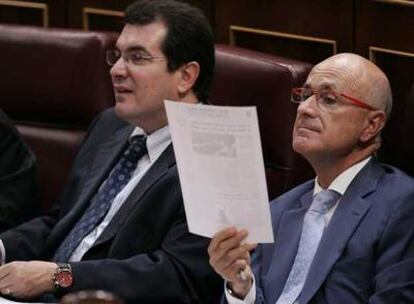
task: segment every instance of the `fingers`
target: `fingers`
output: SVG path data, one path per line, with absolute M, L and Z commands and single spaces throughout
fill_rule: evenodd
M 8 264 L 5 265 L 0 267 L 0 280 L 8 276 L 10 272 L 10 268 Z
M 249 267 L 249 265 L 246 260 L 242 259 L 237 259 L 239 260 L 235 260 L 229 267 L 225 269 L 225 272 L 228 274 L 229 280 L 230 281 L 234 282 L 239 281 L 243 281 L 240 275 L 240 272 L 245 270 L 245 269 Z
M 210 253 L 216 250 L 217 250 L 221 243 L 225 240 L 229 238 L 234 237 L 237 233 L 237 229 L 234 227 L 231 227 L 224 229 L 215 234 L 212 239 L 208 248 L 209 255 Z
M 3 288 L 0 289 L 1 294 L 6 295 L 6 296 L 11 295 L 11 292 L 9 288 L 7 287 Z
M 210 258 L 212 264 L 218 264 L 217 266 L 221 268 L 226 267 L 236 259 L 243 256 L 246 252 L 245 247 L 241 245 L 241 241 L 247 236 L 247 230 L 242 230 L 238 232 L 234 227 L 230 227 L 221 231 L 214 236 L 212 240 L 208 249 L 209 254 Z
M 9 281 L 10 268 L 7 264 L 1 267 L 0 268 L 0 293 L 4 294 L 5 295 L 9 295 L 10 293 L 10 289 L 8 288 L 10 284 Z
M 236 227 L 231 227 L 221 231 L 214 235 L 209 247 L 208 250 L 210 257 L 210 263 L 215 271 L 228 281 L 232 281 L 241 280 L 240 271 L 250 266 L 250 256 L 249 251 L 256 247 L 256 244 L 245 244 L 241 242 L 247 237 L 248 233 L 246 230 L 237 231 Z

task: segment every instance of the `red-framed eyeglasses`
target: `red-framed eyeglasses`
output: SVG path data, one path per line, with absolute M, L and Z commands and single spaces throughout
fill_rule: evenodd
M 332 109 L 338 105 L 341 101 L 349 103 L 359 107 L 364 108 L 370 110 L 376 110 L 376 109 L 362 101 L 356 98 L 347 95 L 342 93 L 336 92 L 330 89 L 314 90 L 310 88 L 306 87 L 299 88 L 292 88 L 291 101 L 295 103 L 300 103 L 305 101 L 311 97 L 311 96 L 315 95 L 317 101 L 319 105 L 326 109 Z M 344 99 L 340 100 L 338 96 L 346 98 L 344 101 Z

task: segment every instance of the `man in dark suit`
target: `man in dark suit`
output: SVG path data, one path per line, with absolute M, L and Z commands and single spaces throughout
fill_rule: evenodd
M 0 268 L 0 290 L 3 294 L 18 298 L 31 298 L 50 293 L 61 295 L 70 291 L 101 289 L 113 292 L 128 303 L 218 303 L 222 287 L 221 279 L 208 264 L 207 239 L 190 234 L 187 226 L 177 170 L 164 107 L 164 99 L 190 103 L 205 101 L 208 96 L 214 65 L 214 44 L 211 30 L 206 19 L 199 10 L 186 4 L 169 0 L 141 0 L 131 5 L 126 12 L 126 24 L 116 43 L 116 49 L 107 53 L 107 62 L 112 65 L 111 73 L 116 99 L 115 108 L 107 110 L 95 120 L 74 163 L 69 180 L 58 205 L 49 215 L 34 220 L 0 235 L 7 263 Z
M 14 227 L 23 222 L 35 216 L 40 215 L 41 211 L 40 201 L 38 195 L 38 190 L 36 176 L 36 161 L 34 155 L 26 145 L 22 142 L 17 131 L 4 112 L 0 109 L 0 232 Z
M 392 101 L 389 83 L 383 72 L 371 62 L 354 54 L 338 54 L 315 66 L 309 75 L 303 88 L 293 89 L 292 100 L 299 103 L 293 134 L 293 148 L 308 160 L 317 174 L 316 179 L 303 184 L 281 196 L 271 203 L 272 224 L 274 228 L 275 243 L 259 245 L 250 259 L 249 251 L 256 245 L 242 243 L 248 232 L 231 227 L 217 233 L 209 245 L 210 263 L 226 281 L 225 302 L 232 303 L 302 304 L 311 303 L 413 303 L 414 209 L 414 180 L 397 169 L 377 162 L 373 155 L 380 145 L 380 134 L 391 111 Z

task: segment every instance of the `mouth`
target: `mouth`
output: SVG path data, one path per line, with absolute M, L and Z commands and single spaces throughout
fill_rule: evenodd
M 129 89 L 128 87 L 120 86 L 114 86 L 114 90 L 116 94 L 129 94 L 133 93 L 133 90 Z
M 320 128 L 318 128 L 318 127 L 308 123 L 301 123 L 296 126 L 297 133 L 298 132 L 311 132 L 320 133 Z
M 306 126 L 298 126 L 297 129 L 299 131 L 303 130 L 306 131 L 318 132 L 319 134 L 319 130 L 317 128 Z

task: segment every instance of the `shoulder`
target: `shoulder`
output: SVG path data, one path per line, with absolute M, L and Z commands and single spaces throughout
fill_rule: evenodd
M 128 123 L 117 116 L 113 107 L 108 109 L 107 109 L 99 114 L 92 123 L 90 129 L 99 128 L 109 128 L 111 129 L 109 130 L 122 128 L 129 125 Z
M 93 145 L 102 143 L 122 129 L 129 128 L 132 130 L 132 126 L 125 121 L 119 118 L 116 114 L 114 108 L 109 108 L 99 114 L 94 120 L 89 127 L 84 142 L 83 146 Z
M 276 198 L 270 202 L 271 208 L 272 213 L 282 210 L 289 209 L 300 205 L 300 200 L 302 196 L 309 192 L 313 190 L 315 180 L 313 179 L 299 185 L 285 193 Z
M 414 178 L 408 175 L 399 169 L 392 166 L 381 163 L 374 160 L 367 165 L 367 166 L 356 179 L 356 183 L 355 188 L 360 187 L 368 188 L 372 185 L 373 189 L 372 194 L 380 195 L 384 197 L 402 197 L 406 195 L 412 195 L 414 192 Z
M 373 160 L 359 174 L 352 183 L 347 191 L 351 197 L 357 197 L 368 202 L 372 205 L 369 212 L 373 219 L 387 221 L 392 218 L 396 218 L 410 214 L 410 218 L 414 213 L 414 179 L 395 167 L 384 164 Z
M 391 186 L 395 186 L 398 187 L 394 189 L 407 189 L 413 191 L 414 191 L 414 178 L 408 175 L 399 169 L 389 165 L 384 164 L 380 164 L 382 169 L 383 169 L 384 173 L 380 180 L 379 179 L 379 183 L 386 187 Z

